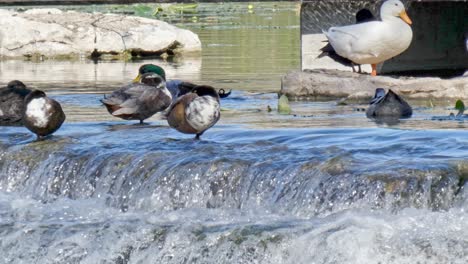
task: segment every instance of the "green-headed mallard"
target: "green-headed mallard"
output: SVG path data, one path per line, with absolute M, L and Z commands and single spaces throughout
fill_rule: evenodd
M 65 120 L 66 117 L 64 113 L 60 104 L 56 101 L 46 96 L 45 92 L 38 90 L 33 90 L 24 98 L 25 108 L 23 118 L 23 122 L 25 127 L 37 135 L 38 139 L 44 137 L 53 133 L 59 129 Z
M 219 96 L 215 89 L 210 86 L 203 85 L 197 86 L 191 92 L 180 97 L 170 108 L 167 115 L 167 119 L 170 126 L 183 133 L 190 134 L 196 134 L 196 139 L 199 139 L 202 134 L 219 120 L 220 116 L 220 101 Z
M 127 120 L 139 120 L 141 124 L 146 119 L 158 112 L 163 111 L 170 106 L 172 99 L 171 93 L 170 93 L 165 84 L 165 76 L 164 71 L 160 68 L 162 70 L 159 74 L 154 72 L 148 72 L 141 74 L 135 79 L 136 83 L 132 83 L 123 87 L 109 95 L 104 97 L 101 101 L 105 106 L 111 115 Z
M 31 91 L 22 82 L 17 80 L 13 80 L 8 83 L 6 87 L 0 88 L 0 125 L 22 125 L 22 118 L 24 110 L 24 99 Z
M 382 21 L 373 21 L 340 27 L 333 27 L 328 30 L 323 32 L 327 37 L 329 42 L 338 55 L 348 59 L 357 64 L 371 64 L 372 68 L 372 75 L 377 76 L 376 65 L 401 53 L 409 47 L 412 39 L 411 21 L 406 12 L 403 3 L 397 0 L 387 0 L 381 5 L 380 13 Z
M 384 88 L 376 88 L 375 95 L 371 101 L 369 106 L 366 112 L 366 116 L 370 118 L 388 117 L 399 118 L 406 118 L 412 116 L 412 108 L 405 100 L 395 93 L 390 89 L 386 95 Z
M 193 83 L 180 80 L 166 80 L 166 87 L 171 93 L 174 102 L 178 97 L 179 97 L 192 91 L 197 85 Z M 159 66 L 152 64 L 145 64 L 140 66 L 137 77 L 134 80 L 134 82 L 139 80 L 140 76 L 145 73 L 153 72 L 162 76 L 166 79 L 164 70 Z M 228 97 L 231 93 L 231 91 L 227 92 L 223 89 L 219 89 L 218 94 L 220 98 L 224 98 Z

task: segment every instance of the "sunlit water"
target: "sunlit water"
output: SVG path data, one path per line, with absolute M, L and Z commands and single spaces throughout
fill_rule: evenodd
M 390 123 L 377 123 L 365 117 L 364 105 L 340 105 L 335 102 L 292 102 L 292 115 L 278 115 L 276 108 L 281 75 L 299 65 L 299 43 L 297 3 L 254 4 L 253 12 L 249 13 L 247 4 L 200 4 L 196 22 L 192 21 L 193 13 L 166 19 L 197 32 L 203 43 L 202 58 L 179 58 L 167 61 L 153 60 L 125 62 L 57 61 L 32 62 L 22 61 L 0 61 L 0 83 L 19 78 L 30 86 L 44 89 L 64 106 L 68 121 L 53 137 L 40 142 L 23 127 L 0 127 L 0 263 L 468 263 L 468 194 L 463 187 L 468 176 L 468 122 L 432 119 L 455 111 L 445 102 L 415 103 L 413 118 Z M 174 131 L 158 115 L 150 119 L 145 126 L 112 118 L 98 102 L 103 95 L 132 79 L 140 64 L 149 62 L 158 63 L 167 68 L 168 76 L 234 89 L 233 94 L 222 102 L 222 117 L 219 123 L 204 134 L 200 142 Z M 99 10 L 104 7 L 86 7 Z

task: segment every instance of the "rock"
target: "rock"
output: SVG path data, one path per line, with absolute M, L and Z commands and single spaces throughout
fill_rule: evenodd
M 291 109 L 289 103 L 288 97 L 284 95 L 281 95 L 278 101 L 278 111 L 280 114 L 284 114 L 289 115 L 291 113 Z
M 282 77 L 282 85 L 280 93 L 285 95 L 292 99 L 315 99 L 346 98 L 354 100 L 367 100 L 373 96 L 376 88 L 381 87 L 392 90 L 408 99 L 468 99 L 468 77 L 464 76 L 448 79 L 444 79 L 433 77 L 404 77 L 382 76 L 373 76 L 345 71 L 326 69 L 314 69 L 316 70 L 294 71 L 290 72 Z
M 97 56 L 108 54 L 154 55 L 197 52 L 201 51 L 201 42 L 196 34 L 188 30 L 178 28 L 162 21 L 145 18 L 111 14 L 91 13 L 83 13 L 72 11 L 64 12 L 58 9 L 34 9 L 21 13 L 5 10 L 0 10 L 0 56 L 5 58 L 41 56 L 48 57 L 79 56 Z

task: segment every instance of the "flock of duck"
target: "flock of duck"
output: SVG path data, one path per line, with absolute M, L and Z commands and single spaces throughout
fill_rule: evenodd
M 219 93 L 213 87 L 206 85 L 197 85 L 192 83 L 175 80 L 166 81 L 165 69 L 153 64 L 145 64 L 140 67 L 137 77 L 129 84 L 104 97 L 101 101 L 111 115 L 127 120 L 137 120 L 141 122 L 159 112 L 164 112 L 170 127 L 187 134 L 194 134 L 197 140 L 208 129 L 218 122 L 220 116 L 220 97 L 227 97 L 230 93 L 226 93 L 221 89 Z M 6 87 L 0 89 L 0 124 L 5 125 L 23 125 L 37 135 L 38 139 L 48 136 L 58 130 L 66 118 L 61 106 L 57 101 L 46 96 L 45 92 L 38 90 L 30 90 L 21 81 L 15 80 L 8 83 Z
M 169 126 L 183 133 L 194 134 L 197 139 L 220 119 L 220 97 L 226 97 L 230 94 L 223 90 L 217 91 L 211 86 L 195 84 L 178 80 L 166 80 L 166 75 L 164 69 L 154 64 L 145 64 L 140 67 L 137 76 L 132 83 L 125 86 L 104 97 L 101 101 L 111 115 L 127 120 L 139 120 L 141 124 L 146 119 L 158 112 L 163 112 L 168 121 Z M 352 66 L 354 72 L 354 65 L 371 64 L 373 76 L 377 75 L 376 65 L 401 53 L 409 47 L 412 38 L 411 21 L 407 15 L 403 4 L 397 0 L 388 0 L 382 4 L 380 12 L 381 20 L 377 21 L 369 11 L 364 9 L 356 15 L 356 24 L 340 27 L 333 27 L 323 32 L 328 40 L 329 44 L 323 48 L 321 56 L 327 55 L 339 62 Z M 0 125 L 23 125 L 40 138 L 47 136 L 58 130 L 65 120 L 65 115 L 59 103 L 48 97 L 40 90 L 30 90 L 21 81 L 15 80 L 8 83 L 6 87 L 0 89 Z M 405 101 L 391 90 L 387 94 L 383 88 L 378 87 L 367 111 L 367 117 L 392 116 L 399 118 L 412 116 L 412 109 Z

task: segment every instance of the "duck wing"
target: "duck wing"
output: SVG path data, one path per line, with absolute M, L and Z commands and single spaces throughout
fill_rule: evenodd
M 169 125 L 174 128 L 183 133 L 198 133 L 187 121 L 186 116 L 186 109 L 189 104 L 198 96 L 194 93 L 190 93 L 185 95 L 178 98 L 171 106 L 168 111 L 167 116 L 167 120 Z
M 112 114 L 117 116 L 122 115 L 133 115 L 138 114 L 142 118 L 148 118 L 157 112 L 162 111 L 169 107 L 172 101 L 171 97 L 166 89 L 162 89 L 147 85 L 141 84 L 134 84 L 136 85 L 129 86 L 124 89 L 118 90 L 101 101 L 106 105 L 110 105 L 114 107 Z
M 187 82 L 181 82 L 179 86 L 179 96 L 185 95 L 186 94 L 192 92 L 192 91 L 197 85 L 193 83 Z
M 180 80 L 171 80 L 165 83 L 167 88 L 171 93 L 174 100 L 174 101 L 179 97 L 186 94 L 191 92 L 197 85 L 189 82 L 187 82 Z
M 335 61 L 345 66 L 349 66 L 352 67 L 352 61 L 337 54 L 330 43 L 327 43 L 324 47 L 319 50 L 323 51 L 317 56 L 317 58 L 321 58 L 325 56 L 327 56 L 334 60 Z
M 357 63 L 360 63 L 360 59 L 368 57 L 376 57 L 380 54 L 380 49 L 385 38 L 381 38 L 385 32 L 385 27 L 381 21 L 372 21 L 363 23 L 339 27 L 333 27 L 324 33 L 337 54 Z
M 132 93 L 127 92 L 134 86 L 140 86 L 136 84 L 130 84 L 128 85 L 123 87 L 113 92 L 109 95 L 104 95 L 104 98 L 100 100 L 103 104 L 108 105 L 119 105 L 121 104 L 130 98 L 131 98 L 132 94 Z
M 138 107 L 138 99 L 145 91 L 147 89 L 152 87 L 147 85 L 141 84 L 132 84 L 125 86 L 120 89 L 115 91 L 111 94 L 100 100 L 106 107 L 112 115 L 120 115 L 124 114 L 128 115 L 136 112 Z

